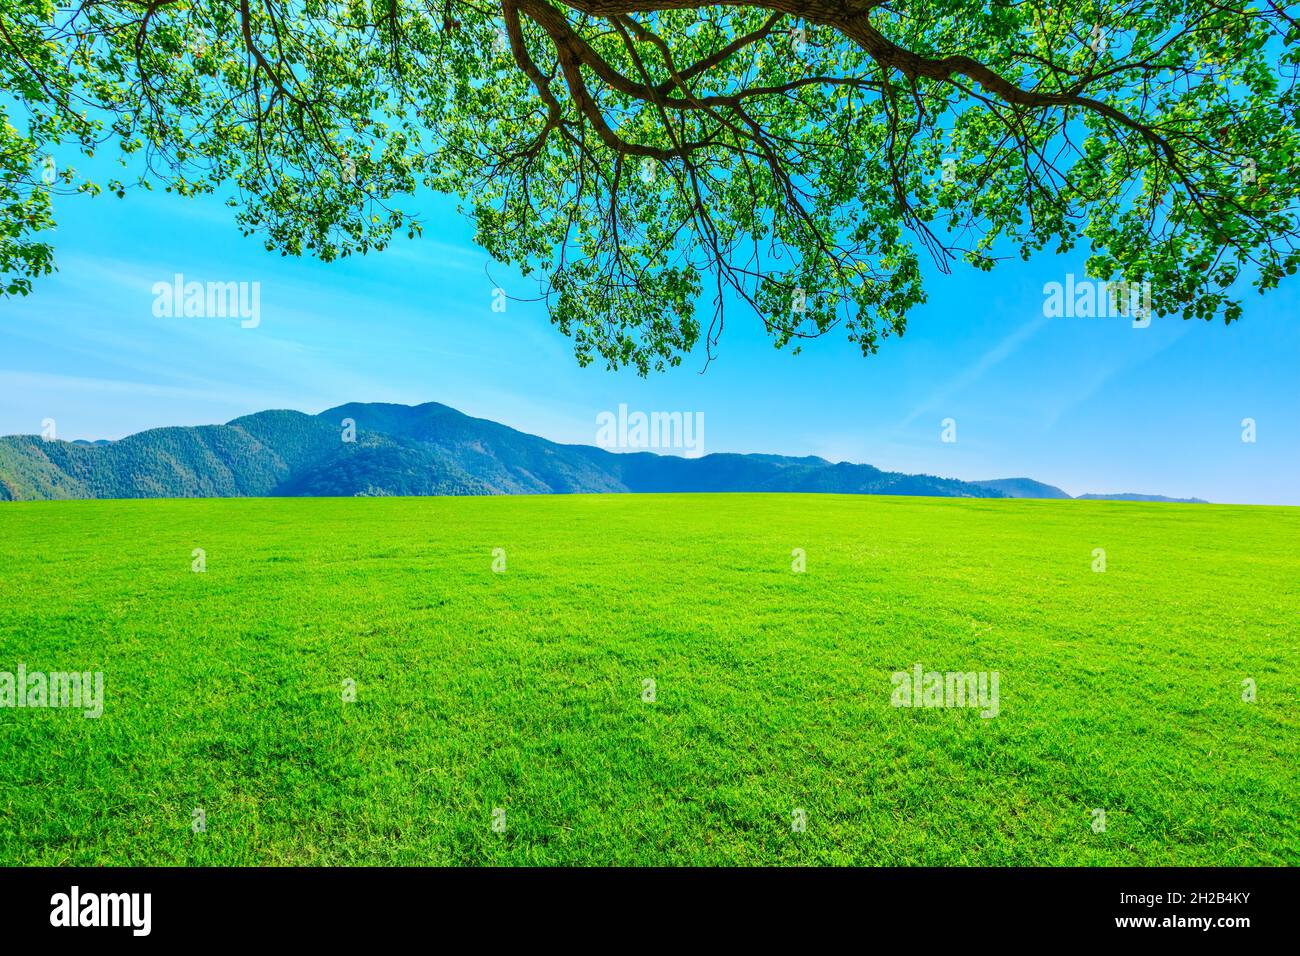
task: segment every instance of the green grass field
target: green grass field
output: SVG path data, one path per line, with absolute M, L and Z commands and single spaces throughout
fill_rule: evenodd
M 763 495 L 566 497 L 88 501 L 0 505 L 0 671 L 103 670 L 105 707 L 97 721 L 67 709 L 0 709 L 0 864 L 936 864 L 1297 865 L 1300 851 L 1300 509 L 1090 502 Z M 890 674 L 920 662 L 927 671 L 999 671 L 1000 713 L 988 720 L 969 708 L 893 708 Z M 206 573 L 191 572 L 192 548 L 206 550 Z M 792 548 L 806 549 L 807 572 L 792 572 Z M 506 573 L 492 572 L 493 548 L 506 550 Z M 1093 548 L 1106 549 L 1106 572 L 1093 572 Z M 505 832 L 493 832 L 493 809 L 505 809 Z M 1105 810 L 1105 832 L 1093 832 L 1093 810 Z M 1257 701 L 1243 701 L 1245 679 L 1256 681 Z M 205 811 L 206 833 L 191 827 L 195 808 Z M 793 831 L 794 809 L 805 810 L 806 831 Z M 346 679 L 355 680 L 356 702 L 342 700 Z M 645 679 L 655 680 L 655 701 L 642 700 Z

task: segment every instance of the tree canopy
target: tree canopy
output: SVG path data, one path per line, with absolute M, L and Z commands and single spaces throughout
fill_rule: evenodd
M 1295 8 L 1277 0 L 714 0 L 64 0 L 1 0 L 0 22 L 0 271 L 7 294 L 24 294 L 53 267 L 51 194 L 149 189 L 226 196 L 241 227 L 271 250 L 326 259 L 383 249 L 397 233 L 420 234 L 412 196 L 424 187 L 456 196 L 485 251 L 537 279 L 554 323 L 573 340 L 578 361 L 660 370 L 700 344 L 713 356 L 728 303 L 748 303 L 780 347 L 837 329 L 868 354 L 924 300 L 922 262 L 992 269 L 1000 259 L 1083 248 L 1092 278 L 1150 283 L 1155 314 L 1234 321 L 1251 286 L 1263 293 L 1297 270 L 1300 220 L 1300 35 Z M 79 173 L 73 158 L 107 152 L 122 161 L 120 178 L 103 181 Z

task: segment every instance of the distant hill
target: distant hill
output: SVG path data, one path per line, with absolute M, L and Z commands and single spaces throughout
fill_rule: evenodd
M 1026 478 L 976 482 L 884 471 L 869 465 L 762 454 L 714 454 L 692 459 L 646 452 L 616 454 L 593 446 L 558 444 L 433 402 L 417 406 L 351 403 L 314 415 L 284 409 L 260 412 L 220 425 L 152 429 L 116 441 L 82 442 L 46 441 L 37 436 L 0 437 L 0 499 L 410 495 L 470 495 L 635 492 L 805 492 L 972 497 L 1070 497 L 1059 489 Z M 355 421 L 355 441 L 343 441 L 342 420 Z
M 1080 500 L 1104 500 L 1117 501 L 1185 503 L 1204 504 L 1209 502 L 1199 498 L 1177 498 L 1160 495 L 1151 495 L 1131 493 L 1119 493 L 1115 494 L 1086 494 L 1078 496 Z
M 1000 492 L 1007 497 L 1041 499 L 1068 499 L 1072 497 L 1060 488 L 1027 478 L 1008 478 L 973 482 L 973 484 Z

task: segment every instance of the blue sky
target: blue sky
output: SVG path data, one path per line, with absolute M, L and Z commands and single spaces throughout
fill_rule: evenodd
M 558 441 L 595 444 L 598 414 L 624 403 L 634 410 L 703 412 L 704 450 L 804 454 L 966 479 L 1029 476 L 1079 493 L 1132 491 L 1251 503 L 1300 504 L 1300 300 L 1295 283 L 1263 298 L 1250 294 L 1243 320 L 1231 326 L 1158 318 L 1145 330 L 1120 319 L 1043 318 L 1043 283 L 1084 275 L 1083 254 L 1006 263 L 988 275 L 960 266 L 950 276 L 929 272 L 930 301 L 911 315 L 907 334 L 865 359 L 839 333 L 809 344 L 798 357 L 772 347 L 757 318 L 737 307 L 730 310 L 718 358 L 703 374 L 703 352 L 687 358 L 681 368 L 642 381 L 633 372 L 577 367 L 568 340 L 550 325 L 541 304 L 511 301 L 503 314 L 491 311 L 493 286 L 530 298 L 536 287 L 473 247 L 470 227 L 444 197 L 422 196 L 416 202 L 427 224 L 425 239 L 401 242 L 382 254 L 330 264 L 280 257 L 240 234 L 229 211 L 216 201 L 137 193 L 125 199 L 75 197 L 57 202 L 57 275 L 39 281 L 31 297 L 0 303 L 6 327 L 0 362 L 0 433 L 34 433 L 54 417 L 60 438 L 115 438 L 160 425 L 216 423 L 269 407 L 315 412 L 346 401 L 439 402 Z M 261 323 L 246 330 L 234 319 L 154 317 L 152 286 L 179 273 L 192 280 L 260 282 Z M 1241 441 L 1243 418 L 1256 419 L 1257 442 Z M 956 419 L 957 442 L 941 442 L 943 419 Z

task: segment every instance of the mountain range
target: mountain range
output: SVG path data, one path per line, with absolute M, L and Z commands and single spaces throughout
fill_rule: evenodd
M 656 492 L 804 492 L 1006 498 L 1071 498 L 1064 490 L 1022 477 L 975 482 L 885 471 L 863 464 L 764 454 L 713 454 L 692 458 L 641 452 L 615 453 L 591 446 L 558 444 L 433 402 L 415 406 L 353 402 L 313 415 L 287 410 L 269 410 L 234 419 L 225 425 L 155 428 L 114 441 L 57 441 L 35 436 L 0 437 L 0 500 L 262 496 L 457 495 Z M 1174 501 L 1160 496 L 1083 495 L 1087 498 Z M 344 419 L 354 422 L 354 435 L 345 430 Z

